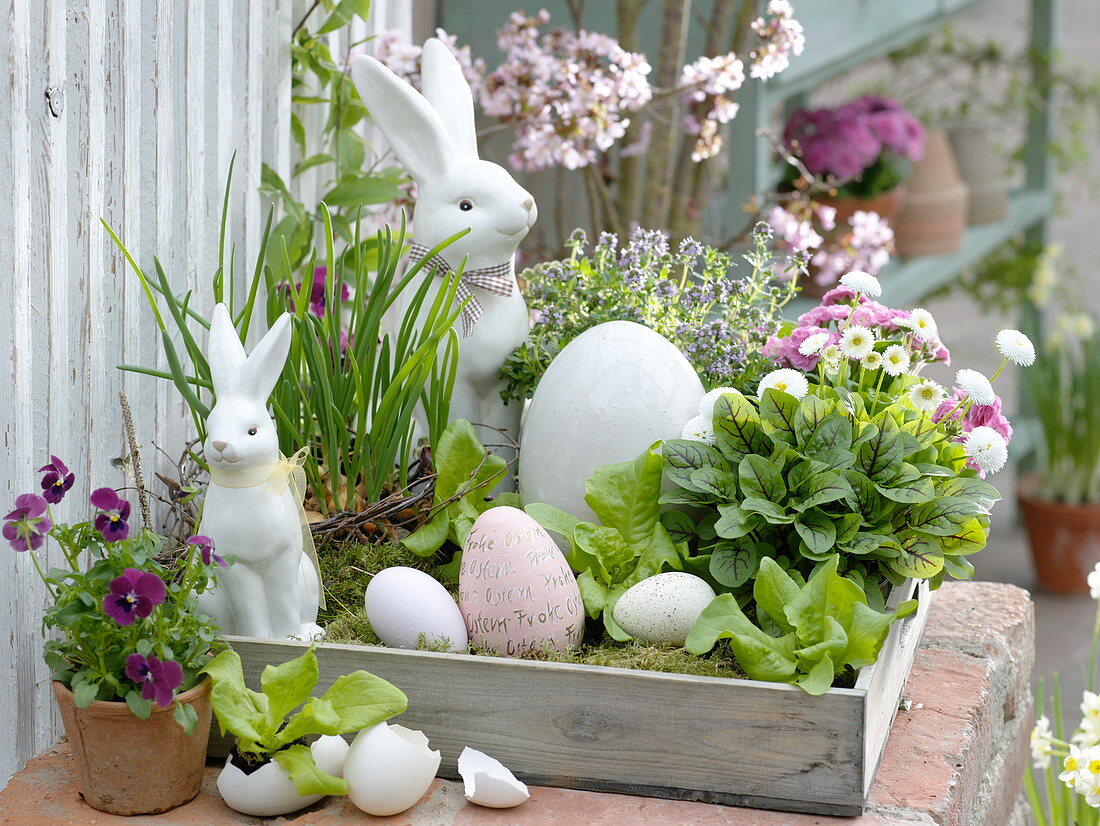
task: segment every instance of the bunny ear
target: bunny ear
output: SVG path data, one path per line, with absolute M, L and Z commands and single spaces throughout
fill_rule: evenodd
M 291 317 L 289 313 L 283 313 L 248 356 L 236 389 L 236 393 L 265 406 L 279 378 L 288 355 L 291 341 Z
M 219 303 L 215 307 L 211 323 L 208 353 L 208 362 L 215 395 L 222 396 L 232 392 L 239 378 L 246 361 L 245 350 L 235 329 L 228 309 L 224 303 Z
M 425 181 L 442 176 L 453 163 L 455 152 L 447 136 L 439 116 L 424 97 L 410 85 L 372 57 L 361 55 L 352 59 L 351 74 L 358 92 L 401 163 L 416 181 Z
M 466 157 L 477 158 L 478 152 L 473 99 L 471 89 L 454 54 L 442 41 L 436 38 L 425 41 L 422 54 L 422 79 L 423 95 L 439 115 L 456 153 Z

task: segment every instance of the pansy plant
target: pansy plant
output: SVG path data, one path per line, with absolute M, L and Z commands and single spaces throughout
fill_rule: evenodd
M 192 537 L 172 568 L 158 562 L 163 540 L 148 529 L 136 529 L 130 523 L 131 504 L 110 487 L 94 490 L 89 501 L 95 512 L 91 520 L 70 525 L 55 523 L 49 508 L 62 502 L 76 478 L 59 458 L 51 455 L 49 463 L 40 469 L 42 496 L 30 493 L 17 497 L 14 509 L 4 517 L 3 537 L 14 551 L 27 554 L 52 599 L 43 619 L 43 632 L 58 631 L 46 640 L 44 655 L 54 677 L 73 692 L 77 707 L 85 707 L 95 700 L 124 701 L 137 717 L 148 718 L 154 707 L 174 707 L 175 720 L 186 730 L 192 730 L 197 720 L 194 709 L 177 701 L 178 694 L 201 681 L 201 672 L 218 646 L 216 629 L 198 609 L 192 594 L 205 590 L 225 561 L 215 553 L 208 537 Z M 36 554 L 52 538 L 64 555 L 66 567 L 44 570 Z

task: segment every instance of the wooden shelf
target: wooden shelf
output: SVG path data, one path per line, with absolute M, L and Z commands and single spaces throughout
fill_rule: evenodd
M 906 309 L 936 289 L 954 280 L 961 272 L 974 265 L 1014 236 L 1022 233 L 1041 223 L 1049 216 L 1052 206 L 1051 194 L 1044 190 L 1026 190 L 1012 194 L 1007 217 L 1002 221 L 972 226 L 967 229 L 962 247 L 956 252 L 897 260 L 885 269 L 879 278 L 883 285 L 884 301 L 889 306 Z M 795 318 L 818 304 L 818 299 L 799 297 L 788 305 L 786 315 Z

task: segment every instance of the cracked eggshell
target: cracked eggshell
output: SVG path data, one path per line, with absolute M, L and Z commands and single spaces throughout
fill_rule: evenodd
M 325 795 L 299 795 L 287 771 L 273 761 L 248 774 L 244 772 L 227 758 L 225 766 L 219 774 L 216 783 L 218 791 L 226 805 L 243 814 L 261 817 L 267 817 L 287 814 L 308 806 L 322 799 Z M 348 744 L 339 736 L 322 736 L 310 746 L 315 762 L 321 770 L 339 777 L 344 754 L 348 751 Z
M 471 639 L 475 645 L 496 649 L 503 656 L 514 657 L 548 644 L 560 652 L 576 647 L 580 642 L 584 626 L 584 611 L 576 578 L 554 540 L 533 518 L 517 508 L 502 506 L 485 511 L 474 523 L 465 542 L 459 577 L 459 603 Z
M 462 614 L 454 600 L 442 584 L 425 572 L 413 568 L 397 566 L 385 569 L 375 575 L 366 588 L 364 601 L 367 618 L 372 628 L 385 645 L 396 648 L 417 649 L 421 634 L 429 644 L 447 642 L 449 651 L 466 652 L 468 643 L 467 630 Z
M 526 785 L 517 779 L 510 770 L 497 760 L 475 749 L 465 747 L 458 760 L 458 771 L 464 782 L 464 794 L 468 801 L 481 806 L 492 808 L 509 808 L 517 806 L 529 799 L 530 793 Z
M 704 389 L 693 366 L 671 342 L 653 330 L 633 322 L 613 321 L 595 326 L 574 339 L 553 360 L 537 386 L 523 424 L 518 474 L 522 503 L 545 503 L 559 508 L 584 521 L 599 522 L 585 500 L 585 482 L 600 466 L 632 460 L 658 440 L 680 438 L 685 423 L 697 415 Z
M 441 762 L 441 752 L 428 748 L 428 738 L 421 732 L 383 722 L 362 731 L 356 736 L 344 761 L 344 777 L 348 787 L 348 796 L 355 805 L 366 813 L 377 816 L 387 816 L 400 813 L 414 806 L 431 786 Z
M 667 572 L 644 579 L 625 591 L 616 603 L 613 612 L 614 621 L 627 633 L 639 641 L 654 644 L 682 646 L 702 612 L 717 595 L 712 587 L 702 578 L 683 572 Z

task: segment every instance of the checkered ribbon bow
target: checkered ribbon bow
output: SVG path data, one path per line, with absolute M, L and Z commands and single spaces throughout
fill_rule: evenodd
M 491 267 L 464 271 L 456 292 L 456 299 L 460 304 L 469 300 L 464 306 L 461 314 L 463 337 L 469 337 L 483 312 L 483 306 L 471 288 L 475 286 L 502 296 L 510 296 L 513 289 L 512 262 L 508 261 Z M 448 262 L 439 255 L 435 255 L 426 261 L 425 268 L 437 267 L 437 274 L 442 276 L 454 272 Z M 413 243 L 410 248 L 410 259 L 414 262 L 423 261 L 431 249 L 422 245 Z

